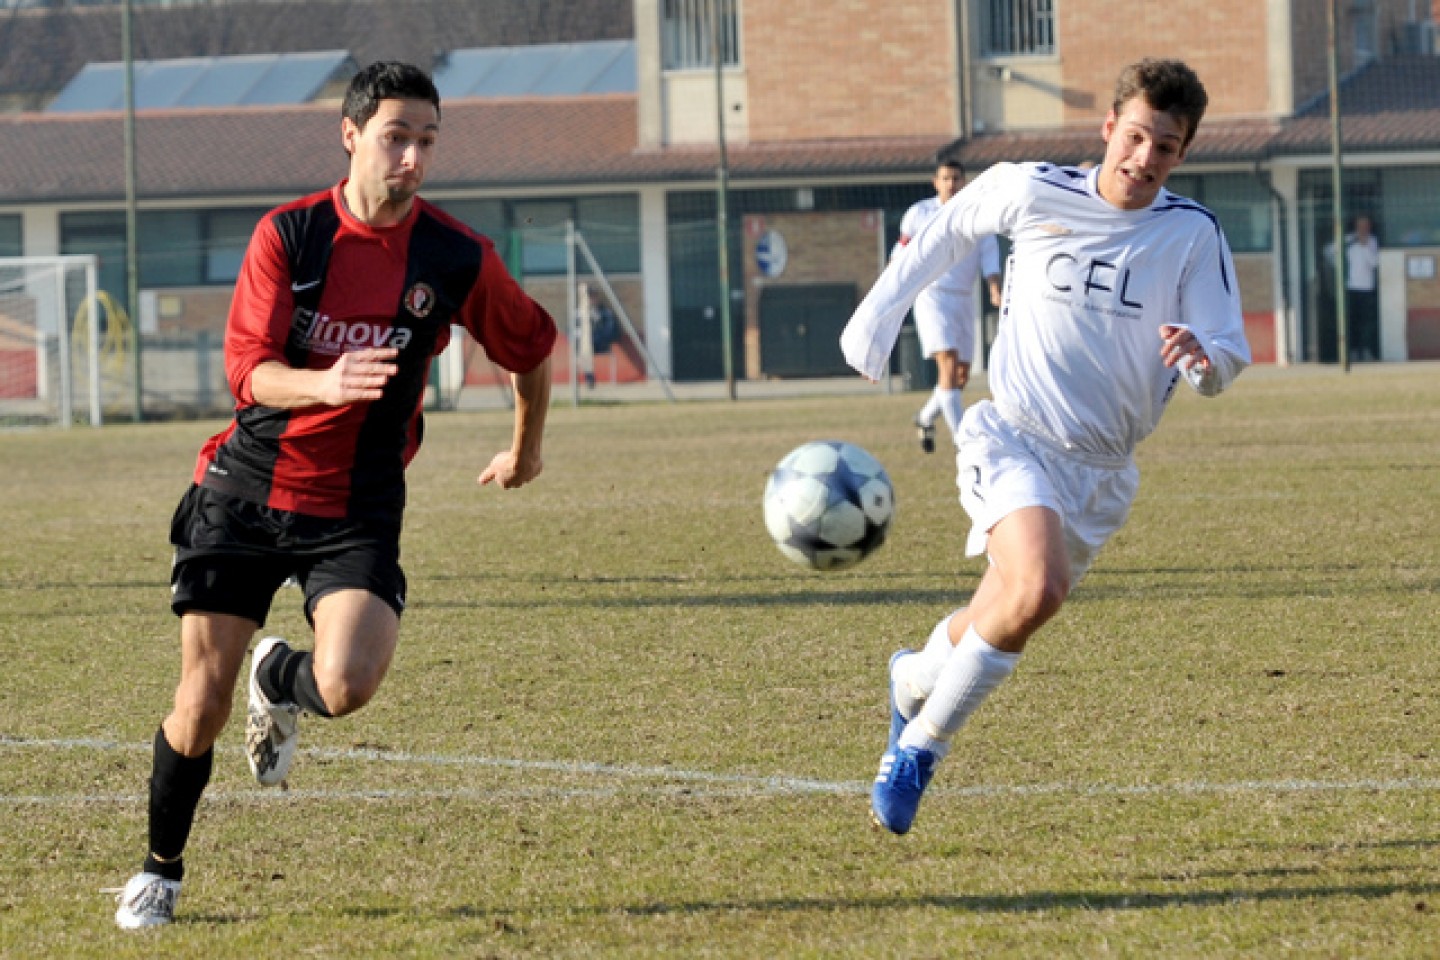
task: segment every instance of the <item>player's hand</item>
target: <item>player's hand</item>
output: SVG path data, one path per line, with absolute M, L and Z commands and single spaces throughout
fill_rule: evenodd
M 504 489 L 514 489 L 524 485 L 537 477 L 543 469 L 543 461 L 538 455 L 530 457 L 521 457 L 512 451 L 503 451 L 495 456 L 489 465 L 478 477 L 478 483 L 483 486 L 494 482 Z
M 1174 367 L 1187 357 L 1191 359 L 1191 365 L 1203 371 L 1209 368 L 1210 363 L 1199 341 L 1188 328 L 1171 325 L 1163 325 L 1158 329 L 1162 340 L 1161 355 L 1166 367 Z
M 320 401 L 331 406 L 340 406 L 360 401 L 380 399 L 387 381 L 398 372 L 398 366 L 393 361 L 398 357 L 398 349 L 394 347 L 362 349 L 341 354 L 334 364 L 324 373 L 318 393 Z

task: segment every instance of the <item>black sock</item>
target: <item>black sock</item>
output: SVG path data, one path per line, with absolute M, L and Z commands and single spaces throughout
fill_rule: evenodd
M 185 757 L 176 752 L 166 738 L 162 727 L 157 732 L 154 743 L 149 804 L 149 835 L 150 851 L 142 869 L 172 880 L 182 880 L 184 869 L 182 855 L 190 833 L 199 800 L 210 778 L 213 764 L 213 748 L 196 758 Z
M 328 718 L 332 715 L 320 694 L 313 673 L 313 653 L 306 651 L 296 651 L 286 646 L 278 648 L 267 658 L 258 674 L 257 681 L 263 693 L 274 703 L 292 702 L 299 705 L 305 711 L 318 716 Z
M 321 717 L 328 718 L 332 716 L 319 691 L 313 673 L 313 654 L 306 653 L 296 669 L 293 687 L 295 702 L 308 712 Z

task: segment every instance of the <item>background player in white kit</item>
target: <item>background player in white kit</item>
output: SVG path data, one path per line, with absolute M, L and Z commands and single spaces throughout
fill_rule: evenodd
M 1143 60 L 1122 70 L 1101 134 L 1107 146 L 1101 167 L 1089 171 L 1040 163 L 1000 164 L 980 176 L 930 221 L 880 277 L 841 335 L 846 361 L 874 381 L 883 373 L 906 311 L 921 291 L 989 234 L 1007 234 L 1013 245 L 999 332 L 990 357 L 991 400 L 972 405 L 962 419 L 957 460 L 960 499 L 973 522 L 966 553 L 987 555 L 990 563 L 968 605 L 941 620 L 921 652 L 899 651 L 890 659 L 891 733 L 870 798 L 874 822 L 896 834 L 907 832 L 935 768 L 966 719 L 1012 671 L 1028 639 L 1056 613 L 1106 541 L 1123 525 L 1139 486 L 1133 450 L 1155 427 L 1181 375 L 1205 397 L 1221 393 L 1250 362 L 1231 255 L 1216 220 L 1204 207 L 1162 189 L 1167 178 L 1184 158 L 1207 106 L 1206 91 L 1192 70 L 1179 61 Z
M 914 302 L 913 313 L 922 355 L 935 358 L 938 382 L 926 404 L 917 415 L 915 421 L 922 450 L 927 453 L 934 451 L 934 421 L 943 415 L 953 439 L 958 429 L 963 410 L 962 391 L 967 384 L 975 345 L 976 316 L 974 294 L 978 274 L 984 276 L 991 305 L 1001 305 L 999 246 L 994 236 L 986 236 L 974 250 L 923 291 Z M 964 185 L 965 172 L 953 148 L 942 149 L 937 155 L 933 183 L 937 195 L 914 203 L 901 220 L 899 238 L 890 256 L 893 261 L 921 230 Z

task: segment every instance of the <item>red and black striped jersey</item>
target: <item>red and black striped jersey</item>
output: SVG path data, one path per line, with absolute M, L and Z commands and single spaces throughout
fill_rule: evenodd
M 514 281 L 489 240 L 417 196 L 404 222 L 379 229 L 360 222 L 345 209 L 341 184 L 277 208 L 261 220 L 246 250 L 224 336 L 226 374 L 237 405 L 234 422 L 204 445 L 197 460 L 194 482 L 258 503 L 311 516 L 399 521 L 405 498 L 404 471 L 422 442 L 424 394 L 432 360 L 448 345 L 451 323 L 464 326 L 497 364 L 518 374 L 532 370 L 550 355 L 557 333 L 553 318 Z M 397 347 L 399 372 L 387 382 L 382 398 L 338 407 L 274 408 L 255 402 L 249 375 L 260 364 L 275 360 L 300 369 L 327 369 L 343 351 L 382 346 Z

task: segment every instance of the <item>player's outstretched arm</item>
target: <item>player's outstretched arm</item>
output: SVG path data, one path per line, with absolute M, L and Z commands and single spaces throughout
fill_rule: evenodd
M 497 454 L 478 478 L 479 484 L 484 485 L 494 482 L 504 489 L 514 489 L 535 479 L 544 468 L 541 452 L 544 428 L 550 398 L 551 380 L 551 360 L 547 357 L 539 366 L 524 374 L 512 374 L 516 400 L 514 436 L 511 449 Z
M 1008 232 L 1018 207 L 1009 202 L 1007 190 L 1011 180 L 1027 175 L 1012 163 L 994 166 L 953 198 L 910 239 L 901 255 L 886 266 L 843 329 L 839 345 L 848 364 L 874 383 L 884 376 L 903 321 L 918 295 L 947 270 L 966 257 L 985 236 Z
M 381 399 L 386 382 L 399 370 L 394 362 L 399 352 L 393 347 L 363 349 L 341 354 L 332 366 L 323 370 L 298 369 L 276 361 L 261 363 L 250 373 L 250 390 L 256 402 L 270 407 L 290 409 L 319 405 L 341 406 L 357 402 Z

